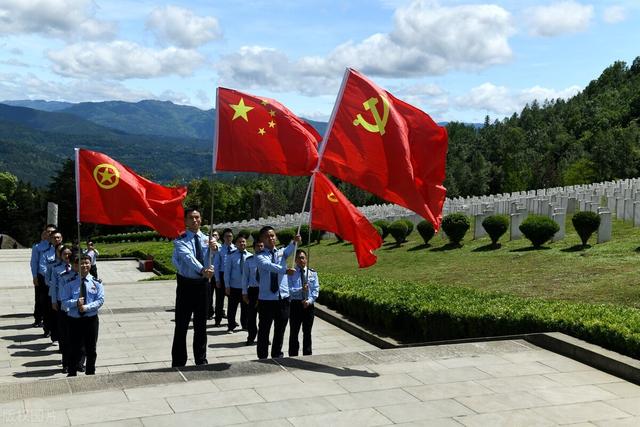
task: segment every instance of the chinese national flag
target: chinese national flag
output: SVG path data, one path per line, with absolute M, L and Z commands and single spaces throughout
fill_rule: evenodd
M 162 186 L 136 174 L 126 166 L 101 153 L 82 149 L 76 149 L 76 181 L 78 221 L 112 225 L 143 225 L 154 229 L 163 236 L 173 238 L 179 235 L 185 229 L 182 202 L 188 191 L 185 187 L 174 188 Z
M 367 219 L 334 185 L 323 173 L 315 172 L 314 177 L 311 222 L 313 228 L 329 231 L 337 234 L 345 240 L 350 241 L 353 245 L 360 268 L 371 266 L 376 263 L 377 258 L 372 251 L 382 246 L 382 239 L 377 231 Z
M 373 193 L 384 199 L 412 210 L 431 222 L 436 230 L 439 228 L 446 191 L 443 186 L 448 140 L 446 129 L 438 125 L 424 112 L 396 98 L 356 71 L 348 69 L 343 93 L 337 108 L 333 125 L 327 138 L 326 146 L 321 162 L 321 170 Z
M 258 97 L 230 89 L 219 87 L 217 93 L 217 107 L 216 138 L 214 144 L 214 159 L 213 170 L 243 172 L 255 172 L 298 176 L 311 175 L 311 171 L 316 167 L 318 159 L 317 146 L 321 138 L 317 131 L 278 102 L 272 99 Z

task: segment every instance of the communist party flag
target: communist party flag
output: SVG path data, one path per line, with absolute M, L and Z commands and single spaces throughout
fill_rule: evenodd
M 412 210 L 431 222 L 436 230 L 439 228 L 446 191 L 443 185 L 448 141 L 446 129 L 438 125 L 424 112 L 396 98 L 356 71 L 348 69 L 343 84 L 343 91 L 335 110 L 333 124 L 328 132 L 320 166 L 321 170 L 373 193 L 384 199 Z
M 337 234 L 353 244 L 359 266 L 363 268 L 376 264 L 377 258 L 372 251 L 382 246 L 382 239 L 377 231 L 368 220 L 335 186 L 322 172 L 315 172 L 314 176 L 311 218 L 311 224 L 313 228 L 329 231 Z
M 318 159 L 317 146 L 321 138 L 317 131 L 277 101 L 272 99 L 258 97 L 230 89 L 219 87 L 217 91 L 217 111 L 216 132 L 213 151 L 214 155 L 213 171 L 255 172 L 298 176 L 311 175 L 311 171 L 316 167 Z
M 174 188 L 162 186 L 136 174 L 131 169 L 102 153 L 76 148 L 76 185 L 78 222 L 86 222 L 111 225 L 143 225 L 154 229 L 161 235 L 172 238 L 177 236 L 185 229 L 182 202 L 188 191 L 185 187 Z

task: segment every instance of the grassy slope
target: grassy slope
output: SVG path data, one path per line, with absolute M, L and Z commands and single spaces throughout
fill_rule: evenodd
M 446 250 L 445 241 L 435 236 L 430 247 L 424 247 L 417 232 L 413 232 L 406 243 L 397 249 L 391 242 L 392 238 L 388 236 L 386 245 L 376 252 L 379 257 L 377 265 L 367 269 L 358 269 L 354 254 L 350 245 L 329 240 L 310 248 L 310 264 L 321 273 L 325 272 L 412 281 L 416 282 L 499 291 L 521 296 L 536 296 L 549 299 L 588 302 L 602 302 L 618 304 L 640 308 L 640 279 L 638 273 L 640 230 L 620 222 L 614 222 L 612 241 L 580 251 L 574 250 L 579 240 L 568 220 L 566 238 L 559 242 L 550 244 L 541 250 L 529 250 L 529 243 L 526 239 L 510 242 L 503 237 L 504 242 L 500 249 L 488 250 L 488 237 L 473 242 L 469 231 L 461 249 Z M 172 247 L 170 243 L 150 242 L 100 245 L 101 254 L 125 253 L 133 249 L 138 249 L 155 255 L 157 260 L 169 265 Z M 595 235 L 590 241 L 595 243 Z

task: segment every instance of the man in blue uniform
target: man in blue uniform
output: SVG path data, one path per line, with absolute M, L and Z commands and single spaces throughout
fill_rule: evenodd
M 236 315 L 238 304 L 241 309 L 240 318 L 241 329 L 246 330 L 246 320 L 247 314 L 246 305 L 243 300 L 242 295 L 242 282 L 244 266 L 248 257 L 253 256 L 246 251 L 246 236 L 239 234 L 235 241 L 236 250 L 226 257 L 224 270 L 224 274 L 226 286 L 226 294 L 228 298 L 227 314 L 228 326 L 228 332 L 233 333 L 235 328 L 238 326 L 236 322 Z
M 104 289 L 102 283 L 90 276 L 91 260 L 87 254 L 80 256 L 80 261 L 77 256 L 73 259 L 74 264 L 79 262 L 79 276 L 67 283 L 62 289 L 61 301 L 63 310 L 67 313 L 70 340 L 69 341 L 71 358 L 68 369 L 68 376 L 76 376 L 83 345 L 86 353 L 86 375 L 95 375 L 95 365 L 97 356 L 96 349 L 99 327 L 98 309 L 104 304 Z
M 307 268 L 307 253 L 301 249 L 296 251 L 296 272 L 292 275 L 288 276 L 289 281 L 290 301 L 290 327 L 289 346 L 288 353 L 290 357 L 298 356 L 299 348 L 299 344 L 298 337 L 301 325 L 303 332 L 303 355 L 312 355 L 312 344 L 311 331 L 314 319 L 314 303 L 319 294 L 319 283 L 317 274 L 314 269 Z
M 223 242 L 214 259 L 214 264 L 216 287 L 215 294 L 215 326 L 217 327 L 221 325 L 221 321 L 224 315 L 224 298 L 226 294 L 226 288 L 227 286 L 224 274 L 224 268 L 227 257 L 237 249 L 233 243 L 233 231 L 229 228 L 224 229 L 222 234 Z
M 56 228 L 56 226 L 52 224 L 47 224 L 41 235 L 41 241 L 33 246 L 32 249 L 30 264 L 34 289 L 34 322 L 33 327 L 43 327 L 43 318 L 44 314 L 42 304 L 43 298 L 39 295 L 46 292 L 46 285 L 42 286 L 40 285 L 44 283 L 44 276 L 46 273 L 46 262 L 41 263 L 44 253 L 48 251 L 51 245 L 50 240 L 50 235 Z M 39 278 L 41 275 L 42 279 Z
M 207 319 L 210 320 L 214 318 L 215 311 L 214 304 L 214 295 L 216 292 L 216 288 L 215 273 L 214 277 L 208 281 L 207 289 L 208 295 L 208 310 Z M 212 230 L 210 237 L 216 241 L 219 241 L 219 235 L 216 230 Z
M 269 351 L 269 336 L 272 323 L 274 324 L 274 330 L 273 345 L 271 351 L 271 358 L 283 357 L 282 348 L 284 334 L 289 316 L 289 290 L 287 274 L 292 274 L 296 270 L 287 268 L 286 261 L 295 249 L 295 243 L 302 242 L 299 234 L 286 248 L 276 249 L 276 234 L 274 228 L 266 225 L 260 231 L 260 238 L 264 245 L 264 250 L 257 255 L 257 269 L 260 277 L 259 286 L 259 300 L 258 304 L 259 316 L 257 355 L 259 359 L 267 358 Z
M 71 257 L 72 251 L 69 247 L 63 246 L 60 250 L 60 256 L 62 263 L 55 268 L 53 272 L 53 276 L 49 290 L 52 307 L 57 316 L 59 350 L 62 355 L 62 359 L 63 373 L 67 373 L 70 359 L 70 350 L 68 336 L 68 324 L 66 312 L 62 309 L 61 302 L 62 291 L 67 282 L 77 279 L 78 273 L 72 269 Z M 78 364 L 85 365 L 82 361 Z M 79 371 L 85 371 L 82 367 Z
M 50 301 L 48 294 L 48 284 L 46 279 L 48 270 L 56 259 L 56 253 L 55 249 L 62 241 L 62 236 L 60 232 L 54 229 L 50 233 L 49 242 L 49 246 L 46 250 L 42 252 L 39 259 L 37 281 L 38 279 L 38 302 L 42 314 L 44 337 L 51 337 L 53 341 L 57 340 L 52 323 L 53 316 Z
M 254 256 L 247 256 L 244 267 L 242 282 L 242 288 L 243 300 L 247 307 L 247 325 L 248 335 L 246 345 L 254 345 L 257 334 L 257 326 L 256 321 L 259 290 L 259 275 L 257 271 L 256 255 L 264 249 L 264 244 L 256 239 L 253 243 Z
M 191 208 L 185 210 L 185 221 L 186 231 L 174 241 L 173 263 L 177 270 L 177 281 L 175 311 L 175 325 L 172 349 L 172 367 L 178 367 L 185 366 L 187 359 L 186 337 L 189 324 L 193 315 L 194 336 L 193 341 L 193 354 L 196 365 L 208 364 L 206 357 L 207 343 L 206 327 L 208 298 L 207 287 L 209 279 L 213 277 L 214 269 L 208 262 L 210 250 L 217 250 L 217 244 L 213 239 L 208 243 L 209 238 L 200 231 L 201 216 L 198 210 Z

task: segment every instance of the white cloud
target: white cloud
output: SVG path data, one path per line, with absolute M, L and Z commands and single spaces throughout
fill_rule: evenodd
M 273 90 L 293 90 L 307 94 L 334 93 L 345 67 L 352 67 L 368 75 L 397 78 L 442 74 L 454 70 L 476 70 L 509 61 L 513 55 L 507 40 L 514 32 L 509 12 L 496 5 L 470 5 L 445 7 L 433 2 L 415 0 L 407 6 L 397 9 L 394 18 L 394 26 L 391 32 L 373 34 L 359 42 L 349 41 L 338 46 L 324 57 L 318 56 L 291 59 L 283 52 L 264 47 L 243 47 L 239 52 L 222 57 L 217 67 L 222 83 L 230 85 L 244 87 L 268 87 Z
M 392 92 L 404 101 L 420 108 L 436 120 L 445 117 L 450 107 L 450 101 L 449 94 L 439 86 L 434 84 L 418 84 L 410 86 L 402 87 Z
M 53 64 L 53 71 L 60 75 L 70 77 L 89 77 L 101 79 L 112 79 L 121 80 L 133 78 L 147 78 L 172 75 L 188 76 L 204 62 L 204 57 L 196 51 L 171 47 L 161 50 L 150 49 L 128 41 L 114 41 L 107 43 L 80 43 L 67 46 L 61 50 L 48 52 L 48 56 Z
M 222 35 L 219 24 L 216 18 L 211 16 L 201 17 L 196 15 L 190 10 L 174 6 L 166 6 L 162 8 L 157 8 L 152 11 L 147 21 L 147 27 L 153 31 L 160 40 L 184 48 L 195 48 L 214 40 L 219 39 Z
M 526 11 L 529 28 L 531 34 L 545 37 L 551 37 L 569 33 L 575 33 L 585 31 L 588 27 L 594 15 L 594 9 L 592 5 L 584 5 L 571 0 L 554 3 L 549 5 L 530 8 Z
M 94 19 L 93 2 L 89 0 L 1 0 L 0 5 L 0 35 L 31 34 L 37 34 L 70 40 L 71 39 L 88 39 L 93 40 L 110 38 L 114 36 L 116 29 L 115 24 Z
M 474 109 L 504 115 L 512 115 L 514 112 L 519 113 L 525 105 L 536 100 L 541 103 L 546 100 L 559 99 L 567 99 L 577 94 L 582 89 L 578 86 L 571 86 L 561 90 L 557 90 L 536 86 L 515 92 L 504 86 L 498 86 L 487 82 L 470 90 L 468 94 L 458 97 L 455 101 L 458 107 L 469 109 Z
M 85 79 L 58 81 L 47 81 L 31 73 L 0 73 L 0 99 L 41 99 L 76 102 L 114 100 L 114 99 L 133 102 L 145 99 L 158 99 L 153 93 L 141 90 L 133 90 L 117 82 Z
M 603 13 L 603 19 L 607 24 L 613 24 L 621 22 L 626 19 L 626 9 L 622 6 L 618 5 L 614 5 L 606 8 Z

